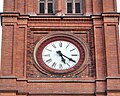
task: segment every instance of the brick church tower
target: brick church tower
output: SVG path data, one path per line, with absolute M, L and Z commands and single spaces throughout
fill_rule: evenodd
M 119 41 L 118 27 L 119 15 L 116 11 L 116 0 L 4 0 L 4 11 L 1 15 L 2 19 L 2 55 L 1 59 L 0 80 L 0 96 L 120 96 L 120 69 L 118 39 Z

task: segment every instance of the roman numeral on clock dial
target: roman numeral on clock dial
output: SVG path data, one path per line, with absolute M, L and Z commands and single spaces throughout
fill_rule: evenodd
M 52 65 L 52 67 L 55 67 L 57 63 L 55 61 Z
M 58 48 L 54 45 L 56 44 L 52 44 L 53 47 L 56 48 Z
M 46 54 L 42 56 L 50 57 L 50 54 Z
M 73 54 L 70 56 L 78 56 L 78 54 Z
M 52 50 L 50 49 L 45 48 L 45 50 L 52 52 Z
M 66 63 L 69 67 L 70 67 L 70 64 Z
M 70 52 L 74 51 L 76 48 L 72 49 L 71 48 Z
M 59 64 L 59 68 L 62 69 L 63 68 L 62 64 Z
M 69 42 L 66 47 L 66 50 L 70 44 Z
M 62 47 L 62 42 L 60 40 L 59 46 Z
M 52 62 L 52 59 L 48 59 L 47 61 L 46 59 L 46 63 L 48 63 Z

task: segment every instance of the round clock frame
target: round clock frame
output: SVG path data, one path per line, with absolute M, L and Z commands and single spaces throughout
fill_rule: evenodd
M 52 74 L 50 73 L 57 74 L 68 74 L 76 71 L 79 70 L 79 73 L 82 69 L 82 65 L 83 66 L 85 65 L 88 58 L 88 50 L 87 46 L 84 41 L 79 38 L 79 39 L 76 37 L 72 35 L 65 34 L 59 33 L 61 34 L 52 34 L 43 38 L 44 39 L 39 40 L 36 45 L 34 49 L 34 55 L 35 65 L 37 65 L 38 70 L 39 70 L 46 73 L 46 72 Z M 78 62 L 75 62 L 77 63 L 73 66 L 67 69 L 61 70 L 60 70 L 53 68 L 50 67 L 46 64 L 45 63 L 42 57 L 42 53 L 46 46 L 52 42 L 56 42 L 54 41 L 64 41 L 69 42 L 75 46 L 78 50 L 80 54 L 80 56 Z

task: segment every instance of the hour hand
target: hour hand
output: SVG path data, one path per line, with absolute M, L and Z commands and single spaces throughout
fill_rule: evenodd
M 61 56 L 62 56 L 64 55 L 60 52 L 62 51 L 57 51 L 55 52 Z
M 64 64 L 65 64 L 65 59 L 63 57 L 63 53 L 62 55 L 61 51 L 57 51 L 56 53 L 60 55 L 58 56 L 61 56 L 61 59 Z
M 61 55 L 62 62 L 65 64 L 65 60 Z

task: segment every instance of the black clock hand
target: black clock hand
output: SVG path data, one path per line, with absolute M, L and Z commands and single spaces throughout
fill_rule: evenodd
M 62 61 L 65 65 L 65 58 L 64 60 L 63 56 L 61 56 Z
M 68 57 L 62 54 L 61 51 L 57 51 L 57 53 L 61 56 L 63 56 L 67 58 L 67 60 L 68 58 L 70 62 L 71 61 L 75 63 L 77 62 L 71 58 Z
M 71 58 L 68 57 L 64 55 L 62 56 L 67 57 L 65 58 L 69 59 L 69 61 L 71 61 L 75 63 L 77 62 Z
M 65 59 L 63 57 L 62 53 L 58 51 L 55 53 L 58 53 L 61 57 L 63 63 L 65 64 Z

